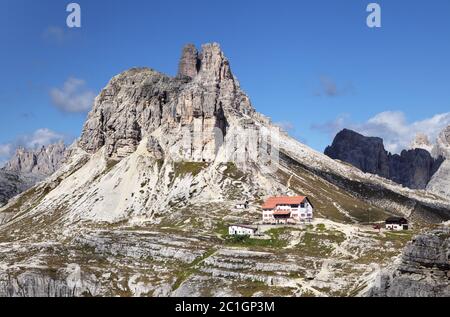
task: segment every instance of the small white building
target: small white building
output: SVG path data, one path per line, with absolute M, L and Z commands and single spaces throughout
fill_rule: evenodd
M 241 210 L 248 209 L 249 202 L 248 204 L 247 200 L 246 202 L 240 202 L 235 205 L 235 209 Z
M 387 219 L 386 219 L 385 223 L 387 231 L 388 230 L 397 231 L 408 230 L 409 228 L 408 224 L 408 220 L 404 218 L 400 217 L 391 217 Z
M 290 223 L 294 224 L 303 223 L 310 223 L 314 217 L 314 208 L 312 204 L 306 196 L 297 196 L 293 197 L 272 197 L 268 198 L 262 207 L 263 211 L 263 223 L 270 224 L 286 224 Z
M 257 233 L 258 232 L 258 228 L 254 226 L 246 225 L 240 225 L 236 224 L 234 225 L 230 225 L 229 228 L 229 235 L 246 236 L 255 236 Z

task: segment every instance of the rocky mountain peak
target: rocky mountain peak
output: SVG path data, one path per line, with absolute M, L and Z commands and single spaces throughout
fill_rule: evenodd
M 415 138 L 412 142 L 410 148 L 413 149 L 423 149 L 431 153 L 433 148 L 433 146 L 429 139 L 427 135 L 423 133 L 417 133 Z
M 200 80 L 204 81 L 207 83 L 214 84 L 225 81 L 229 80 L 234 81 L 234 77 L 233 77 L 228 59 L 225 56 L 219 44 L 215 43 L 211 43 L 202 45 L 202 50 L 200 54 L 200 67 L 199 74 Z
M 228 60 L 225 56 L 219 44 L 215 43 L 203 44 L 202 49 L 200 53 L 193 44 L 189 44 L 185 45 L 182 51 L 182 55 L 180 59 L 178 73 L 177 77 L 193 79 L 199 76 L 198 82 L 202 82 L 205 84 L 216 84 L 225 80 L 235 80 L 232 74 Z
M 387 178 L 389 174 L 388 167 L 388 153 L 385 151 L 382 139 L 377 137 L 367 137 L 349 129 L 345 129 L 337 134 L 331 146 L 327 147 L 325 151 L 326 155 L 334 159 L 338 159 L 342 161 L 347 162 L 365 172 L 376 174 Z
M 107 156 L 117 159 L 121 159 L 133 153 L 143 139 L 152 137 L 152 148 L 161 148 L 161 152 L 178 154 L 185 161 L 213 161 L 221 142 L 216 141 L 218 132 L 225 138 L 229 124 L 234 118 L 254 114 L 249 98 L 241 90 L 233 75 L 228 61 L 218 44 L 203 44 L 200 54 L 192 44 L 186 45 L 183 49 L 177 77 L 170 77 L 147 68 L 138 68 L 129 70 L 113 78 L 98 96 L 85 124 L 79 144 L 82 149 L 93 153 L 105 146 Z

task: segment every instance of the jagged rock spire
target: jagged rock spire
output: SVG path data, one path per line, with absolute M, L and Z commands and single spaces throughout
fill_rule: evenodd
M 207 83 L 216 84 L 225 80 L 235 81 L 231 71 L 228 60 L 225 56 L 218 43 L 210 43 L 202 45 L 201 53 L 197 49 L 193 44 L 188 44 L 184 46 L 179 64 L 177 78 L 186 78 L 194 79 L 199 75 L 201 81 Z
M 188 44 L 183 47 L 182 54 L 179 64 L 178 72 L 177 77 L 187 77 L 193 79 L 198 73 L 200 67 L 200 63 L 198 51 L 194 44 Z
M 210 43 L 202 45 L 202 50 L 200 54 L 200 63 L 199 76 L 203 82 L 214 84 L 221 83 L 225 83 L 233 85 L 237 85 L 234 77 L 232 74 L 228 59 L 227 59 L 218 43 Z

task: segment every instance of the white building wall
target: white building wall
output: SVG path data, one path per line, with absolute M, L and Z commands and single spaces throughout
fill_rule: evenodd
M 289 210 L 291 213 L 291 219 L 301 222 L 311 222 L 314 217 L 314 210 L 312 206 L 309 202 L 305 202 L 303 209 L 301 205 L 297 208 L 293 208 L 289 205 L 281 205 L 277 206 L 276 210 Z M 276 221 L 273 215 L 274 210 L 263 210 L 263 222 L 268 223 L 272 223 Z
M 403 225 L 393 224 L 387 224 L 386 227 L 386 229 L 391 230 L 400 231 L 404 230 Z
M 246 235 L 253 236 L 255 232 L 255 230 L 250 228 L 247 228 L 239 226 L 230 226 L 229 229 L 229 235 Z

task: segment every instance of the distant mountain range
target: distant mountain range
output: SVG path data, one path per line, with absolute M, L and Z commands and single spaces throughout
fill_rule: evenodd
M 66 147 L 62 141 L 58 143 L 44 146 L 36 150 L 21 148 L 17 149 L 14 155 L 0 170 L 0 206 L 6 203 L 11 198 L 35 185 L 38 182 L 43 180 L 55 172 L 61 165 L 65 157 L 66 151 Z
M 327 147 L 325 151 L 326 155 L 334 159 L 349 163 L 364 172 L 375 174 L 388 179 L 412 189 L 426 189 L 432 178 L 440 168 L 445 159 L 444 153 L 440 153 L 434 157 L 428 150 L 431 146 L 427 140 L 420 134 L 413 143 L 413 149 L 404 150 L 399 154 L 393 154 L 389 153 L 385 150 L 382 138 L 372 137 L 367 137 L 348 129 L 345 129 L 337 134 L 331 146 Z M 450 142 L 445 145 L 449 146 Z

